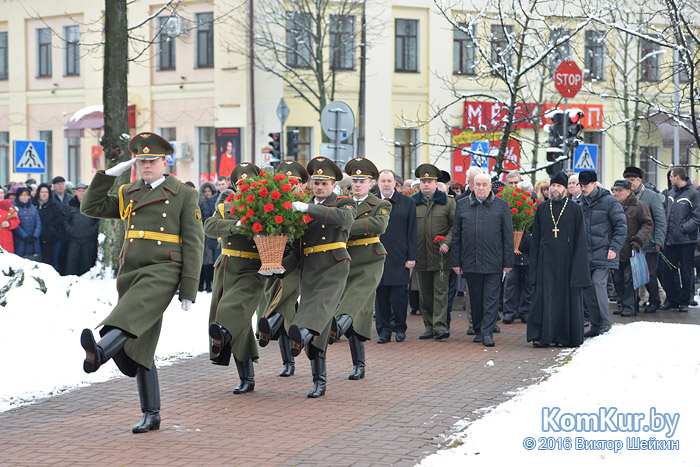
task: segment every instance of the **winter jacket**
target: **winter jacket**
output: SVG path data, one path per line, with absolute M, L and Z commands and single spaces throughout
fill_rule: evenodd
M 700 195 L 689 182 L 684 187 L 675 187 L 667 192 L 665 204 L 667 220 L 667 230 L 665 244 L 668 245 L 696 243 L 698 239 L 698 226 L 700 226 Z
M 632 243 L 634 242 L 636 246 L 643 246 L 653 230 L 654 224 L 648 206 L 644 202 L 639 200 L 635 195 L 631 193 L 622 205 L 626 217 L 627 225 L 627 234 L 625 242 L 620 252 L 620 262 L 629 262 L 632 250 Z
M 13 232 L 15 252 L 18 256 L 25 257 L 35 254 L 41 255 L 40 243 L 41 229 L 41 221 L 37 209 L 30 201 L 26 203 L 21 203 L 17 197 L 14 202 L 20 221 L 20 223 Z M 34 238 L 30 241 L 27 241 L 28 238 Z
M 452 265 L 461 267 L 464 273 L 477 273 L 488 274 L 501 273 L 504 268 L 512 268 L 514 264 L 514 242 L 511 212 L 507 202 L 491 193 L 481 204 L 473 193 L 468 197 L 460 199 L 456 208 L 452 238 Z
M 218 193 L 214 184 L 210 182 L 204 182 L 199 188 L 199 199 L 198 203 L 201 213 L 203 222 L 213 215 L 218 203 L 217 204 Z M 216 238 L 205 237 L 205 248 L 214 250 L 219 246 Z M 209 187 L 212 191 L 213 195 L 207 199 L 203 193 L 204 187 Z
M 70 201 L 74 196 L 70 193 L 68 191 L 64 192 L 64 197 L 62 201 L 56 194 L 53 190 L 52 192 L 51 198 L 59 207 L 62 214 Z M 61 224 L 56 234 L 55 241 L 58 242 L 68 242 L 68 235 L 64 228 L 62 221 Z
M 416 193 L 412 198 L 416 205 L 416 214 L 418 230 L 418 258 L 414 271 L 440 271 L 440 261 L 441 257 L 438 244 L 434 241 L 436 236 L 446 236 L 446 245 L 451 246 L 452 236 L 452 229 L 456 204 L 454 199 L 438 189 L 429 200 L 420 192 Z M 450 270 L 450 256 L 448 252 L 443 261 L 443 268 Z
M 42 224 L 42 228 L 40 240 L 42 245 L 49 244 L 53 244 L 59 231 L 62 231 L 63 227 L 63 211 L 59 205 L 50 197 L 44 204 L 40 204 L 36 198 L 32 200 L 32 201 L 38 212 Z
M 646 253 L 654 253 L 657 251 L 655 245 L 663 246 L 665 242 L 667 227 L 667 222 L 665 210 L 661 198 L 658 193 L 640 184 L 640 188 L 635 193 L 638 199 L 642 201 L 648 206 L 654 225 L 652 232 L 648 240 L 644 243 L 643 250 Z
M 92 242 L 96 241 L 99 231 L 99 219 L 95 218 L 89 217 L 81 213 L 80 208 L 80 202 L 76 196 L 72 198 L 64 209 L 63 223 L 64 229 L 68 236 L 70 242 Z
M 627 231 L 627 224 L 625 215 L 621 205 L 608 190 L 596 186 L 589 196 L 584 196 L 580 205 L 583 210 L 590 263 L 590 269 L 619 269 L 619 254 L 625 240 Z M 616 257 L 611 260 L 607 260 L 608 249 L 616 253 Z
M 9 227 L 4 227 L 0 228 L 0 247 L 10 253 L 14 253 L 13 230 L 19 225 L 20 221 L 19 217 L 15 208 L 10 200 L 6 200 L 0 203 L 0 224 L 6 220 L 10 223 Z

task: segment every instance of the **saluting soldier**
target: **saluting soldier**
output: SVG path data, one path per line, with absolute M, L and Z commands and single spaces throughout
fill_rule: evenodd
M 383 273 L 384 263 L 387 253 L 379 238 L 387 228 L 392 207 L 390 202 L 379 199 L 369 192 L 374 180 L 378 178 L 378 170 L 370 160 L 359 157 L 349 161 L 346 165 L 345 170 L 352 180 L 352 195 L 357 204 L 356 218 L 352 225 L 347 248 L 352 260 L 344 292 L 335 317 L 337 326 L 331 330 L 329 344 L 333 342 L 343 335 L 348 337 L 353 365 L 353 371 L 347 378 L 355 381 L 365 377 L 365 356 L 364 341 L 371 339 L 372 323 L 376 292 Z
M 253 391 L 255 386 L 253 362 L 258 360 L 259 355 L 256 341 L 251 324 L 251 319 L 261 298 L 265 279 L 258 271 L 261 266 L 260 256 L 253 240 L 235 231 L 240 222 L 236 212 L 231 212 L 234 205 L 230 196 L 226 202 L 218 205 L 213 216 L 205 221 L 204 230 L 207 236 L 214 238 L 221 238 L 221 254 L 214 264 L 215 272 L 209 320 L 210 358 L 214 364 L 228 366 L 233 355 L 241 383 L 233 389 L 233 394 L 240 394 Z M 260 169 L 252 163 L 242 162 L 231 172 L 231 183 L 236 188 L 239 180 L 259 175 Z
M 295 269 L 281 279 L 277 276 L 270 276 L 266 281 L 262 309 L 262 317 L 258 320 L 259 340 L 259 346 L 264 347 L 272 340 L 277 339 L 283 362 L 283 369 L 278 375 L 284 377 L 293 376 L 295 369 L 295 360 L 291 353 L 291 344 L 288 336 L 288 332 L 295 314 L 297 301 L 299 297 L 299 285 L 300 278 L 299 269 Z M 293 160 L 285 160 L 278 165 L 276 172 L 299 181 L 295 188 L 299 191 L 303 191 L 308 181 L 308 174 L 304 166 Z
M 187 311 L 196 298 L 204 244 L 201 213 L 199 209 L 197 192 L 166 172 L 167 164 L 166 156 L 173 153 L 172 145 L 158 135 L 146 132 L 137 135 L 129 142 L 129 149 L 136 157 L 105 171 L 98 171 L 84 195 L 80 208 L 83 214 L 93 217 L 123 219 L 126 233 L 120 256 L 117 283 L 119 298 L 116 306 L 106 319 L 101 322 L 101 340 L 96 343 L 91 329 L 83 329 L 80 342 L 86 353 L 84 372 L 92 373 L 112 357 L 122 373 L 136 378 L 143 418 L 132 430 L 135 434 L 160 429 L 160 396 L 158 379 L 154 356 L 162 324 L 162 316 L 178 289 L 182 308 Z M 109 194 L 116 177 L 130 168 L 135 161 L 141 178 L 119 188 L 117 195 Z
M 337 181 L 342 180 L 342 172 L 332 161 L 324 157 L 316 157 L 308 163 L 307 168 L 314 194 L 309 203 L 293 202 L 293 209 L 304 212 L 309 216 L 308 228 L 283 261 L 286 270 L 290 271 L 299 266 L 301 281 L 300 288 L 301 300 L 296 314 L 289 329 L 293 356 L 298 356 L 305 347 L 311 363 L 314 386 L 307 396 L 315 399 L 326 393 L 326 362 L 325 355 L 331 323 L 344 289 L 350 265 L 350 258 L 346 246 L 352 224 L 355 218 L 356 204 L 350 197 L 337 195 L 333 192 Z

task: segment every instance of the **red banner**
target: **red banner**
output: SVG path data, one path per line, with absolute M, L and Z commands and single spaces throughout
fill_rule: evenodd
M 508 114 L 506 105 L 501 103 L 465 101 L 464 106 L 463 127 L 479 132 L 499 130 L 503 128 Z M 584 112 L 583 129 L 603 129 L 603 106 L 598 104 L 570 104 L 569 108 L 575 107 L 580 109 Z M 533 123 L 538 121 L 537 116 L 537 104 L 533 103 L 517 104 L 514 114 L 514 129 L 528 129 L 533 128 Z M 556 106 L 552 103 L 542 104 L 542 113 L 557 107 L 563 109 L 563 105 Z M 551 122 L 547 119 L 541 117 L 539 121 L 539 128 Z
M 481 167 L 489 172 L 493 171 L 495 164 L 495 157 L 475 156 L 473 154 L 472 147 L 473 143 L 488 142 L 488 154 L 494 156 L 498 154 L 502 133 L 487 133 L 461 129 L 453 129 L 453 143 L 452 172 L 452 180 L 466 185 L 466 171 L 473 165 Z M 508 144 L 503 165 L 505 172 L 520 169 L 521 146 L 519 141 L 515 139 L 511 139 Z M 505 174 L 500 178 L 504 178 Z

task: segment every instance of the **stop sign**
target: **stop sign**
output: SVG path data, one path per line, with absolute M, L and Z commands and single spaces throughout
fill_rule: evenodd
M 582 72 L 578 66 L 574 61 L 562 61 L 556 69 L 554 75 L 555 87 L 564 98 L 574 98 L 582 86 Z

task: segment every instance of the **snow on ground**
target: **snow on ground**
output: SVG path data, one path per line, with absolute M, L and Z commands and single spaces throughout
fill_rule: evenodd
M 512 399 L 500 405 L 468 426 L 463 432 L 449 440 L 450 447 L 425 458 L 419 465 L 444 467 L 449 465 L 490 466 L 513 465 L 521 466 L 564 465 L 568 467 L 603 465 L 638 466 L 681 465 L 700 466 L 700 405 L 697 394 L 700 387 L 700 326 L 649 322 L 638 322 L 622 326 L 617 324 L 608 334 L 587 341 L 544 380 L 523 390 Z M 651 449 L 634 449 L 636 443 L 642 447 L 644 440 Z M 463 428 L 465 421 L 459 421 L 458 426 Z
M 89 374 L 83 373 L 82 364 L 85 354 L 80 344 L 80 334 L 83 328 L 95 328 L 110 312 L 117 300 L 115 279 L 98 279 L 99 265 L 83 276 L 61 276 L 49 265 L 29 261 L 0 250 L 0 412 L 81 386 L 122 376 L 112 360 L 95 373 Z M 181 309 L 179 300 L 176 296 L 164 316 L 162 332 L 156 352 L 156 362 L 159 367 L 170 363 L 176 359 L 195 356 L 208 351 L 207 322 L 210 301 L 206 295 L 201 295 L 188 312 Z

